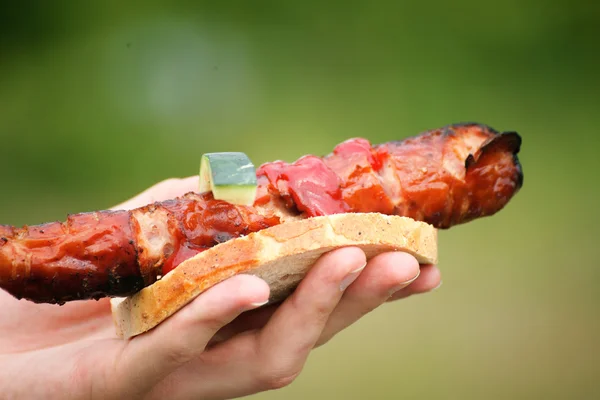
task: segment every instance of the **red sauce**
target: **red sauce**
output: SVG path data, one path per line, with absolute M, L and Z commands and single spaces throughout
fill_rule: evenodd
M 381 159 L 379 154 L 374 153 L 371 144 L 368 140 L 361 138 L 354 138 L 356 139 L 351 139 L 339 144 L 334 148 L 333 153 L 339 157 L 347 159 L 357 155 L 365 158 L 368 164 L 375 170 L 380 170 L 382 165 Z
M 39 302 L 58 303 L 81 298 L 101 298 L 106 293 L 122 295 L 137 291 L 143 287 L 136 260 L 136 252 L 129 225 L 129 213 L 125 211 L 109 212 L 109 211 L 70 215 L 66 224 L 55 222 L 16 229 L 15 238 L 0 239 L 5 245 L 0 253 L 0 282 L 3 288 L 18 298 L 29 298 Z M 3 234 L 8 233 L 6 228 L 2 228 Z
M 162 271 L 163 274 L 166 274 L 176 268 L 180 264 L 186 260 L 191 258 L 196 255 L 208 249 L 209 248 L 203 247 L 190 247 L 190 243 L 180 243 L 172 255 L 168 259 L 163 266 Z
M 344 142 L 336 146 L 332 154 L 323 158 L 310 155 L 301 158 L 292 164 L 280 161 L 262 165 L 257 171 L 259 186 L 256 204 L 263 204 L 269 201 L 271 195 L 281 196 L 288 208 L 293 208 L 309 217 L 348 212 L 374 212 L 391 213 L 394 209 L 394 204 L 385 192 L 377 173 L 386 154 L 376 153 L 367 139 L 355 138 Z
M 364 139 L 353 139 L 342 143 L 334 149 L 333 155 L 325 158 L 326 163 L 342 181 L 342 198 L 350 212 L 378 212 L 390 215 L 394 210 L 394 203 L 387 195 L 380 179 L 379 173 L 387 154 L 373 151 L 370 142 Z
M 262 216 L 252 207 L 231 204 L 225 201 L 213 199 L 211 192 L 200 195 L 163 203 L 164 207 L 173 214 L 175 220 L 179 222 L 176 232 L 172 232 L 176 238 L 175 247 L 163 265 L 162 274 L 166 274 L 187 259 L 220 243 L 258 231 L 281 223 L 277 216 Z
M 304 156 L 291 165 L 281 161 L 263 165 L 258 169 L 257 174 L 266 176 L 271 186 L 270 192 L 279 194 L 285 200 L 288 207 L 295 207 L 300 212 L 306 213 L 309 217 L 339 213 L 348 211 L 347 205 L 342 200 L 341 181 L 337 174 L 326 165 L 323 159 L 315 156 Z

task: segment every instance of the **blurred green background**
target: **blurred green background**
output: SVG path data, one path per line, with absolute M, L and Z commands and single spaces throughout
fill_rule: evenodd
M 257 164 L 276 159 L 291 161 L 307 153 L 326 154 L 339 142 L 358 135 L 379 142 L 399 139 L 454 122 L 478 121 L 502 130 L 516 130 L 524 137 L 521 158 L 525 174 L 524 188 L 500 214 L 440 233 L 440 253 L 444 284 L 435 292 L 381 307 L 312 355 L 302 375 L 290 387 L 253 398 L 500 399 L 600 399 L 600 332 L 597 247 L 600 105 L 600 6 L 593 2 L 528 0 L 487 3 L 472 0 L 413 2 L 238 2 L 150 1 L 137 4 L 114 1 L 92 2 L 6 2 L 0 15 L 0 223 L 20 225 L 64 219 L 67 213 L 107 208 L 168 177 L 195 175 L 202 152 L 233 150 L 247 152 Z

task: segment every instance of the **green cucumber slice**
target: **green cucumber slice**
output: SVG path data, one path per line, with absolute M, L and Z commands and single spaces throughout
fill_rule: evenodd
M 237 152 L 222 152 L 218 153 L 204 153 L 201 159 L 199 179 L 200 183 L 199 188 L 200 192 L 212 191 L 214 198 L 236 204 L 247 205 L 252 205 L 255 200 L 257 189 L 256 171 L 254 165 L 245 153 Z

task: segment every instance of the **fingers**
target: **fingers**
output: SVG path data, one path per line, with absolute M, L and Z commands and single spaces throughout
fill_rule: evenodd
M 321 345 L 330 340 L 333 336 L 382 304 L 393 294 L 411 285 L 420 275 L 419 263 L 414 257 L 406 253 L 399 252 L 393 253 L 382 253 L 370 260 L 366 268 L 352 285 L 348 288 L 339 304 L 331 316 L 317 345 Z
M 198 176 L 191 176 L 186 178 L 171 178 L 160 182 L 147 189 L 143 192 L 128 200 L 123 203 L 112 208 L 114 210 L 132 209 L 156 202 L 171 199 L 182 195 L 191 191 L 196 191 L 198 188 Z
M 293 380 L 300 372 L 310 352 L 319 338 L 331 314 L 342 297 L 344 290 L 357 278 L 366 264 L 366 257 L 362 250 L 351 247 L 336 250 L 326 254 L 320 258 L 295 291 L 276 311 L 256 339 L 256 350 L 257 358 L 255 376 L 268 387 L 284 386 Z
M 359 277 L 347 290 L 336 309 L 332 314 L 327 326 L 317 344 L 319 346 L 327 342 L 338 332 L 351 325 L 364 315 L 373 310 L 385 302 L 405 298 L 412 295 L 430 292 L 441 285 L 441 277 L 439 269 L 433 265 L 421 265 L 416 274 L 416 279 L 407 277 L 413 274 L 418 265 L 417 261 L 409 255 L 404 253 L 388 253 L 373 258 Z M 259 329 L 265 326 L 278 306 L 277 304 L 248 312 L 241 315 L 223 329 L 219 331 L 211 341 L 210 345 L 217 344 L 245 331 Z
M 172 374 L 153 390 L 151 398 L 198 398 L 234 398 L 262 391 L 280 388 L 292 382 L 300 372 L 310 352 L 321 334 L 330 315 L 342 297 L 344 288 L 357 278 L 366 262 L 365 254 L 359 248 L 343 248 L 326 254 L 318 260 L 292 295 L 278 306 L 269 307 L 249 313 L 258 315 L 255 325 L 263 327 L 254 331 L 248 331 L 216 345 L 201 355 L 200 359 L 192 362 Z M 196 379 L 199 375 L 205 379 Z
M 128 379 L 124 384 L 143 393 L 176 369 L 200 355 L 213 335 L 241 313 L 264 304 L 269 298 L 269 287 L 265 282 L 255 276 L 239 275 L 231 278 L 211 288 L 153 330 L 132 339 L 125 348 L 119 360 L 119 367 Z
M 158 385 L 152 393 L 157 398 L 167 395 L 171 398 L 191 398 L 204 396 L 208 398 L 230 398 L 283 387 L 291 383 L 301 371 L 311 350 L 386 301 L 392 293 L 409 293 L 408 288 L 420 281 L 417 290 L 425 290 L 435 281 L 435 275 L 439 272 L 434 266 L 424 266 L 421 271 L 416 260 L 406 253 L 388 253 L 374 257 L 364 269 L 366 258 L 361 249 L 348 247 L 331 252 L 321 257 L 291 296 L 282 304 L 248 312 L 236 318 L 235 322 L 220 330 L 221 340 L 195 360 L 176 371 Z M 201 375 L 204 379 L 195 379 Z
M 426 265 L 421 267 L 421 272 L 417 280 L 405 288 L 393 294 L 387 301 L 394 301 L 408 297 L 412 295 L 424 293 L 432 291 L 438 288 L 442 283 L 440 270 L 435 265 Z
M 263 307 L 243 313 L 230 323 L 216 333 L 207 346 L 210 347 L 227 340 L 234 336 L 244 332 L 263 328 L 268 322 L 280 304 L 280 303 Z

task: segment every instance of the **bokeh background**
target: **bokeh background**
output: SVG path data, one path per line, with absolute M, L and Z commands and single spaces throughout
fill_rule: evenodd
M 304 399 L 363 398 L 386 399 L 600 399 L 600 341 L 598 248 L 600 147 L 600 6 L 594 2 L 551 0 L 384 2 L 283 2 L 267 1 L 239 2 L 149 1 L 137 4 L 110 0 L 101 2 L 49 1 L 4 2 L 0 16 L 0 223 L 22 225 L 64 219 L 67 213 L 107 208 L 168 177 L 195 175 L 202 152 L 233 150 L 246 152 L 257 164 L 276 159 L 291 161 L 307 153 L 324 154 L 349 137 L 362 136 L 376 142 L 400 139 L 453 122 L 479 121 L 501 130 L 517 130 L 524 138 L 520 157 L 525 171 L 524 189 L 500 214 L 440 233 L 440 254 L 444 283 L 440 290 L 380 308 L 312 355 L 303 373 L 289 388 L 258 395 L 254 399 Z

